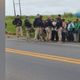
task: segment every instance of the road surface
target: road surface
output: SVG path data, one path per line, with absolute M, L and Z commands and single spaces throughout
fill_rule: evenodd
M 43 42 L 29 41 L 13 39 L 6 39 L 6 79 L 9 80 L 80 80 L 80 44 L 72 43 L 74 44 L 68 43 L 51 43 Z

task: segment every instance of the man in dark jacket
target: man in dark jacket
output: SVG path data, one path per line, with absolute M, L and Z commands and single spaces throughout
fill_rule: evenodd
M 16 35 L 17 37 L 22 36 L 23 36 L 22 25 L 22 21 L 19 15 L 17 15 L 15 19 L 13 21 L 13 25 L 17 26 L 16 27 Z
M 33 23 L 34 29 L 35 27 L 35 38 L 33 39 L 38 40 L 39 38 L 42 39 L 41 34 L 42 36 L 42 31 L 43 23 L 42 16 L 38 15 L 35 19 Z
M 49 41 L 51 40 L 51 33 L 52 33 L 51 29 L 53 25 L 52 26 L 52 21 L 50 16 L 49 16 L 46 22 L 46 33 L 47 37 L 46 35 L 46 40 Z
M 30 39 L 30 33 L 32 25 L 30 21 L 28 16 L 26 16 L 26 19 L 24 21 L 24 25 L 26 29 L 26 38 L 27 40 Z
M 56 24 L 58 33 L 59 41 L 63 40 L 62 39 L 61 30 L 62 32 L 62 22 L 61 15 L 57 15 L 59 16 L 56 18 Z

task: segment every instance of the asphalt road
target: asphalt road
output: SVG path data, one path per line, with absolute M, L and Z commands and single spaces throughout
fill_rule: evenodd
M 33 56 L 29 56 L 21 54 L 17 54 L 16 52 L 6 52 L 6 80 L 80 80 L 80 64 L 70 63 L 69 63 L 65 61 L 64 62 L 57 60 L 50 60 L 43 58 L 41 58 Z M 59 56 L 67 57 L 75 59 L 80 60 L 80 45 L 75 43 L 76 44 L 66 43 L 52 43 L 36 42 L 30 41 L 26 42 L 25 40 L 21 40 L 7 39 L 6 42 L 6 48 L 10 48 L 23 51 L 31 51 L 29 52 L 44 54 Z

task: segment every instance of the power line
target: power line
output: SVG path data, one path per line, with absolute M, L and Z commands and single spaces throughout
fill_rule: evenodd
M 13 1 L 13 2 L 14 14 L 16 17 L 16 6 L 15 8 L 16 4 L 20 6 L 19 7 L 20 17 L 22 14 L 21 8 L 21 4 L 20 0 L 18 0 L 18 3 L 15 3 L 14 0 Z
M 13 0 L 13 4 L 14 10 L 14 16 L 16 16 L 15 4 L 14 0 Z
M 21 4 L 20 0 L 19 1 L 19 5 L 20 13 L 20 17 L 22 15 L 21 10 Z

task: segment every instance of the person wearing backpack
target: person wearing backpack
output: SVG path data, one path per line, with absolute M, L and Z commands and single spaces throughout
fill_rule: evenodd
M 28 16 L 26 16 L 26 19 L 24 21 L 24 25 L 26 29 L 26 38 L 27 40 L 30 39 L 30 33 L 32 26 L 31 22 L 30 21 Z
M 19 15 L 17 15 L 15 19 L 13 21 L 13 25 L 15 25 L 16 29 L 16 35 L 19 39 L 20 35 L 22 37 L 23 36 L 22 25 L 22 21 Z
M 74 23 L 71 21 L 70 20 L 67 27 L 68 33 L 68 41 L 71 41 L 69 42 L 74 41 L 73 28 L 74 30 Z

